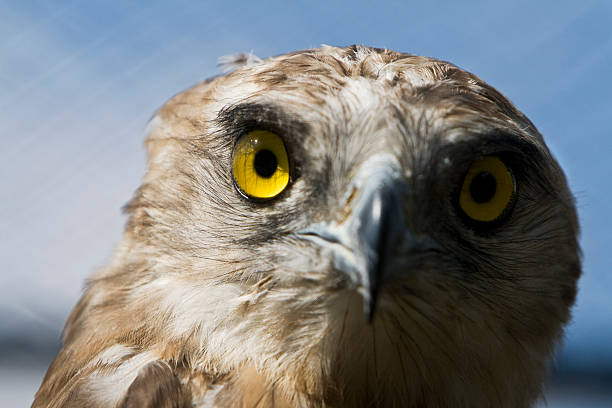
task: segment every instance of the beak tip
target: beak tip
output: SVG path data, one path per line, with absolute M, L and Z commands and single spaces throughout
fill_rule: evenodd
M 373 321 L 374 315 L 373 311 L 369 311 L 366 316 L 366 322 L 368 325 L 372 325 Z
M 369 294 L 363 297 L 364 304 L 364 315 L 367 324 L 372 324 L 376 310 L 376 296 L 371 296 L 373 295 Z

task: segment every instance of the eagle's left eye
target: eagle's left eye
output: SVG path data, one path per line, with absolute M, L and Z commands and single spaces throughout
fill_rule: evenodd
M 511 171 L 500 158 L 493 156 L 486 156 L 472 163 L 464 179 L 459 195 L 459 205 L 463 213 L 473 221 L 484 223 L 488 223 L 499 220 L 511 206 L 516 192 L 516 181 Z
M 233 154 L 233 176 L 235 184 L 240 193 L 249 198 L 262 199 L 270 199 L 281 193 L 289 183 L 290 177 L 289 161 L 287 151 L 281 137 L 271 132 L 263 130 L 255 130 L 242 135 L 235 146 Z

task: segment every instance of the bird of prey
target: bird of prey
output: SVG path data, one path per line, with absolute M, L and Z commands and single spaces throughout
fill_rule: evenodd
M 37 407 L 529 407 L 537 400 L 575 297 L 581 265 L 575 204 L 564 175 L 535 126 L 501 94 L 476 76 L 444 61 L 364 46 L 339 48 L 325 46 L 261 60 L 254 57 L 236 58 L 233 71 L 199 84 L 172 98 L 157 112 L 147 129 L 148 167 L 140 188 L 125 209 L 129 217 L 123 236 L 108 266 L 91 280 L 67 322 L 63 347 L 50 367 L 32 406 Z

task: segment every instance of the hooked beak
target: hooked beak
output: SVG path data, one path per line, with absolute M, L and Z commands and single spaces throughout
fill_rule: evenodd
M 349 216 L 341 223 L 317 223 L 298 233 L 303 237 L 331 250 L 335 268 L 345 273 L 353 283 L 364 299 L 364 313 L 368 323 L 372 322 L 375 313 L 378 296 L 382 286 L 403 271 L 398 269 L 409 269 L 409 258 L 398 264 L 398 252 L 405 254 L 437 248 L 437 244 L 427 236 L 416 237 L 404 224 L 404 197 L 409 189 L 400 176 L 399 165 L 394 157 L 387 155 L 380 155 L 373 157 L 364 164 L 354 180 L 351 188 L 345 205 L 349 207 Z

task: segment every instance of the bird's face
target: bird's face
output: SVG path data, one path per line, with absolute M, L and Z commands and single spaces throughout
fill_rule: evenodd
M 334 380 L 339 392 L 360 381 L 366 371 L 375 384 L 428 382 L 433 388 L 447 372 L 460 377 L 475 373 L 493 383 L 495 366 L 526 367 L 541 372 L 569 314 L 580 269 L 574 204 L 564 177 L 534 126 L 501 95 L 472 75 L 444 62 L 376 50 L 326 48 L 274 58 L 239 70 L 189 90 L 170 101 L 153 120 L 148 144 L 151 156 L 146 181 L 131 206 L 133 232 L 144 251 L 156 251 L 149 270 L 162 269 L 141 286 L 153 309 L 170 316 L 167 337 L 197 336 L 205 361 L 215 361 L 225 370 L 249 361 L 272 377 L 294 372 L 308 391 Z M 519 367 L 510 375 L 521 376 Z

